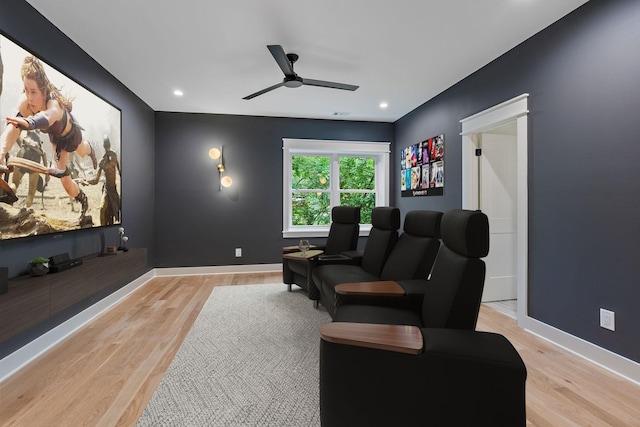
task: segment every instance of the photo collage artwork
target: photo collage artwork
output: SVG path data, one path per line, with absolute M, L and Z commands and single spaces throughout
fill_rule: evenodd
M 440 134 L 413 145 L 403 148 L 401 152 L 401 197 L 431 196 L 443 195 L 444 183 L 444 134 Z

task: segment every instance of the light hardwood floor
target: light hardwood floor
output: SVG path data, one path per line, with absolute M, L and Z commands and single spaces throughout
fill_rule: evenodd
M 89 324 L 43 356 L 0 384 L 0 426 L 134 426 L 214 286 L 272 283 L 282 282 L 281 273 L 259 273 L 155 278 L 118 305 Z M 507 336 L 518 350 L 527 365 L 527 410 L 528 426 L 640 426 L 640 387 L 517 328 L 514 319 L 482 306 L 477 329 L 497 332 Z

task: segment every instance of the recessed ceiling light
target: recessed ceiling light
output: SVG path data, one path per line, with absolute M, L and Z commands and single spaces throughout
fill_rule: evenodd
M 386 109 L 388 107 L 388 103 L 385 102 L 381 102 L 379 105 L 380 108 L 382 109 Z
M 175 91 L 173 92 L 175 96 L 183 96 L 184 92 L 178 89 L 175 89 L 177 90 L 173 90 Z

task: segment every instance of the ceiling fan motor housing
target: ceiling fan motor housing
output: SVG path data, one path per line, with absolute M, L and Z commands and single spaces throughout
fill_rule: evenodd
M 283 79 L 283 83 L 285 87 L 291 88 L 295 88 L 300 87 L 303 83 L 303 82 L 302 78 L 297 75 L 293 75 L 295 76 L 287 76 Z

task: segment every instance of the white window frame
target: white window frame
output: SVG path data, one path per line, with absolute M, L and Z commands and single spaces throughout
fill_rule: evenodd
M 342 156 L 360 156 L 373 157 L 375 161 L 375 184 L 376 206 L 388 206 L 389 200 L 390 142 L 341 141 L 329 140 L 295 139 L 283 139 L 283 238 L 312 237 L 328 237 L 330 225 L 318 226 L 292 226 L 291 196 L 293 191 L 292 187 L 292 167 L 291 160 L 293 155 Z M 331 207 L 339 205 L 339 177 L 331 177 L 332 188 L 331 193 Z M 368 236 L 371 226 L 370 224 L 360 224 L 360 236 Z M 331 168 L 336 172 L 336 168 Z

